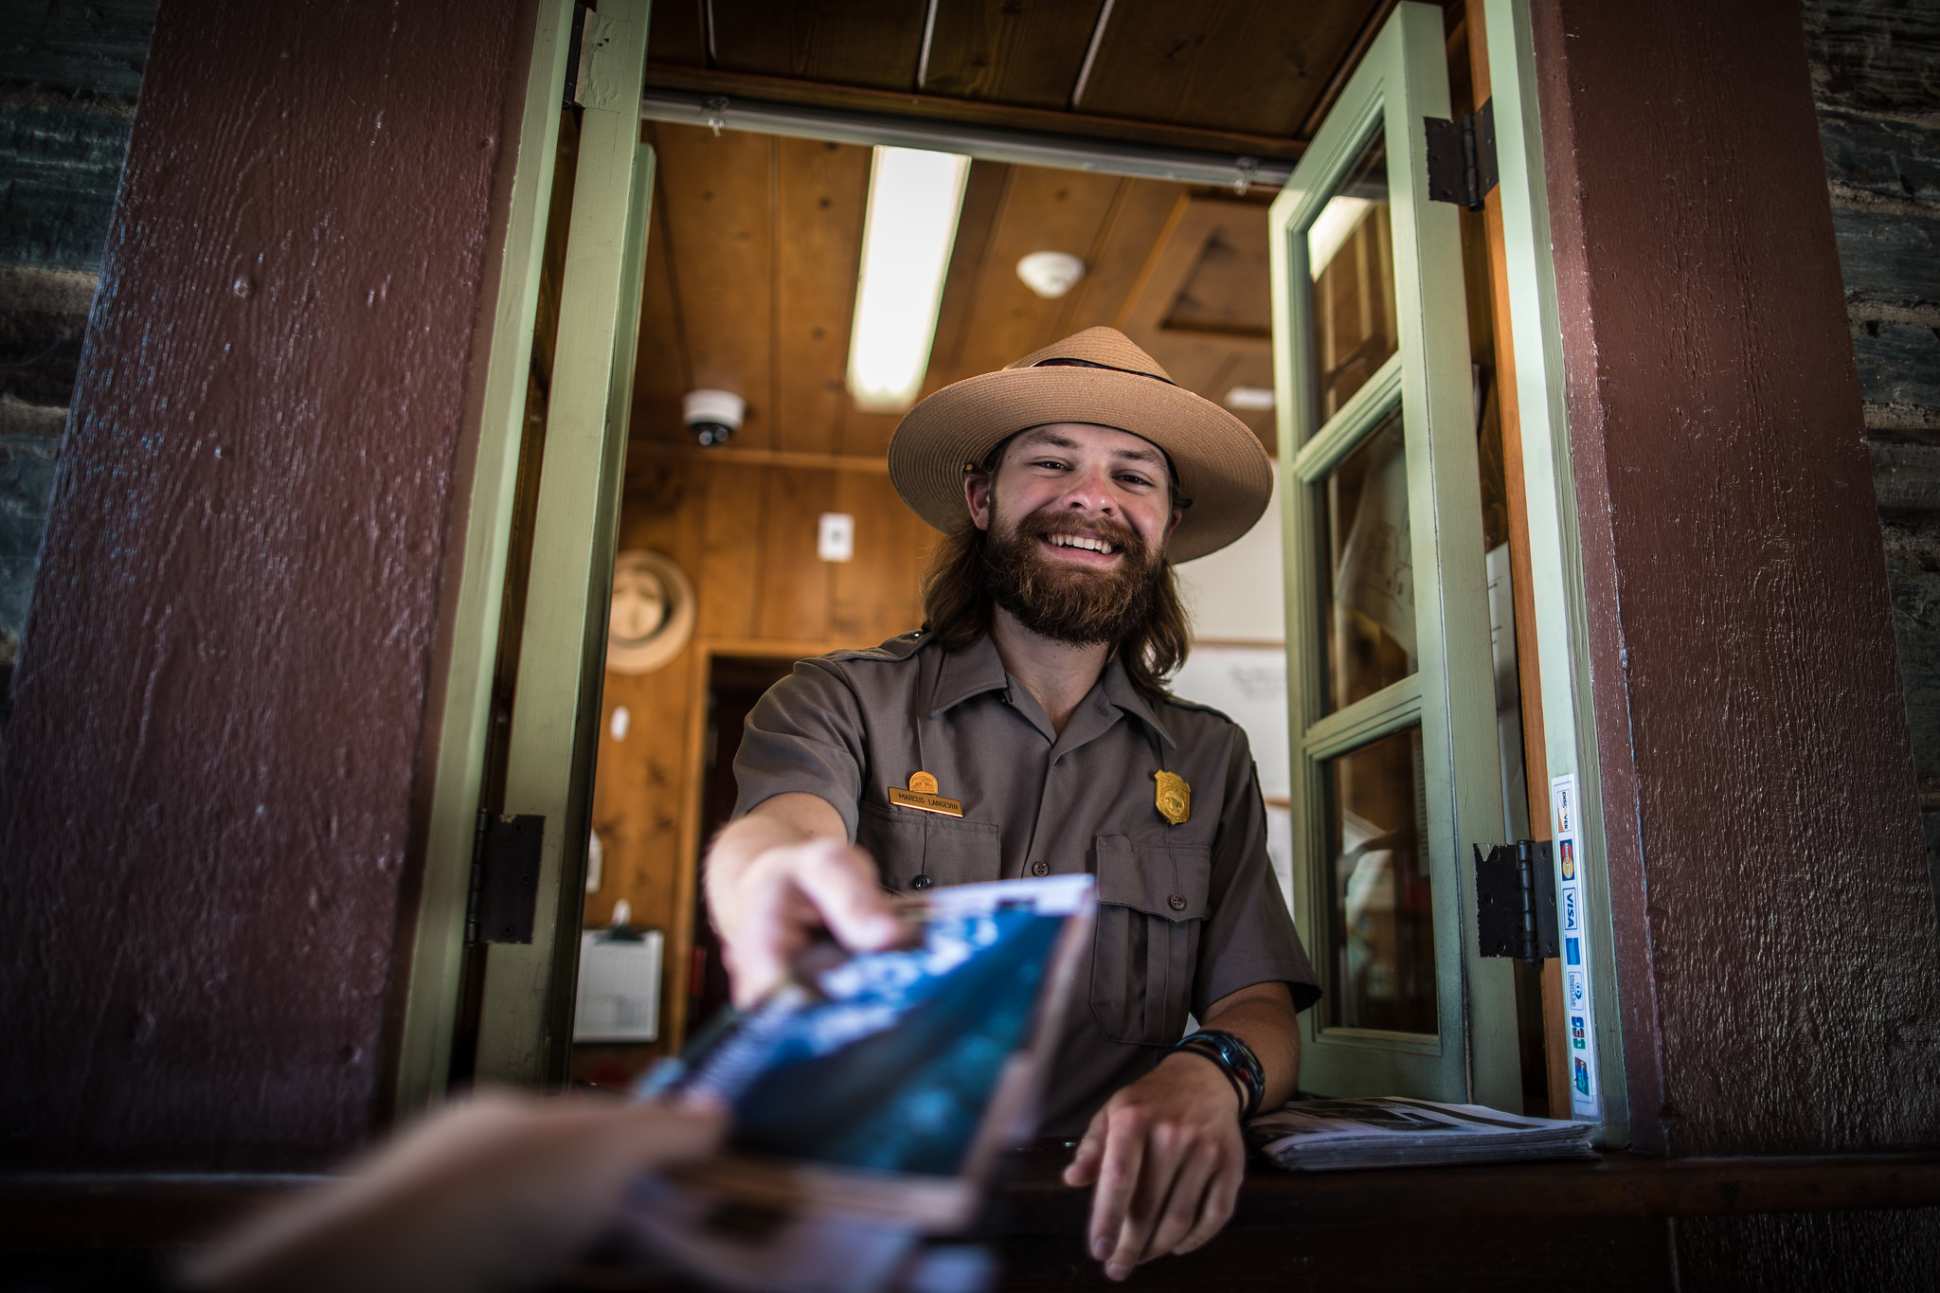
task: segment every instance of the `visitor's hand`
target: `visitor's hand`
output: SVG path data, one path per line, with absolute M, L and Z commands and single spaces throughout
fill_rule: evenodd
M 344 1176 L 282 1204 L 193 1256 L 181 1274 L 185 1287 L 207 1290 L 506 1290 L 540 1282 L 566 1268 L 619 1212 L 629 1180 L 643 1171 L 705 1156 L 718 1148 L 726 1123 L 720 1110 L 695 1104 L 640 1104 L 607 1097 L 486 1094 L 454 1102 L 352 1164 Z
M 1218 1067 L 1200 1056 L 1175 1052 L 1144 1078 L 1117 1092 L 1093 1118 L 1063 1179 L 1070 1186 L 1096 1185 L 1088 1228 L 1089 1249 L 1112 1280 L 1123 1280 L 1136 1265 L 1161 1256 L 1194 1251 L 1216 1235 L 1231 1216 L 1244 1171 L 1245 1158 L 1234 1089 Z
M 788 977 L 790 966 L 824 927 L 846 948 L 857 951 L 881 950 L 907 940 L 912 931 L 896 914 L 878 882 L 876 867 L 866 852 L 839 839 L 821 839 L 773 846 L 755 856 L 736 878 L 730 900 L 719 914 L 724 959 L 736 1006 L 747 1006 Z

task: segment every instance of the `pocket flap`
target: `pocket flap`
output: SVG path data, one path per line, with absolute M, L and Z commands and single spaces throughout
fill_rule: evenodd
M 1211 849 L 1209 845 L 1173 845 L 1133 841 L 1127 836 L 1102 835 L 1095 838 L 1097 897 L 1099 904 L 1125 907 L 1175 922 L 1203 919 L 1207 916 Z

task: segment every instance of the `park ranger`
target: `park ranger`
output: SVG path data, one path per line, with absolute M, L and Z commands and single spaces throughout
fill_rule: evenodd
M 932 394 L 904 417 L 889 448 L 890 476 L 904 501 L 946 536 L 924 585 L 925 626 L 879 646 L 802 661 L 752 711 L 736 762 L 737 816 L 710 847 L 704 883 L 737 1001 L 747 1002 L 782 978 L 790 958 L 822 926 L 855 948 L 884 947 L 899 932 L 882 892 L 1077 871 L 1096 876 L 1099 919 L 1051 1077 L 1045 1134 L 1083 1137 L 1065 1177 L 1072 1186 L 1095 1186 L 1089 1246 L 1115 1280 L 1143 1261 L 1203 1245 L 1229 1218 L 1245 1161 L 1239 1119 L 1292 1094 L 1299 1059 L 1296 1014 L 1319 994 L 1268 862 L 1262 799 L 1245 735 L 1223 714 L 1170 697 L 1162 682 L 1185 658 L 1189 636 L 1171 565 L 1224 547 L 1254 525 L 1270 495 L 1272 466 L 1255 435 L 1228 411 L 1182 388 L 1123 334 L 1100 326 Z

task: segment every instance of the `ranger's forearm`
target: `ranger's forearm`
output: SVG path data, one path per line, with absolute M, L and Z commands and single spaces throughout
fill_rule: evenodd
M 1268 984 L 1242 990 L 1214 1004 L 1202 1022 L 1203 1027 L 1232 1033 L 1246 1043 L 1260 1063 L 1265 1082 L 1259 1111 L 1274 1109 L 1291 1098 L 1297 1085 L 1300 1047 L 1299 1025 L 1285 984 Z

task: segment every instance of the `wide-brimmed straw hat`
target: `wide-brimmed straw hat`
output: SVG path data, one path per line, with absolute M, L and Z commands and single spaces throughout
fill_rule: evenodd
M 999 370 L 955 382 L 919 402 L 899 424 L 888 450 L 889 475 L 903 500 L 928 524 L 948 533 L 967 521 L 963 475 L 981 466 L 993 448 L 1017 432 L 1045 424 L 1070 422 L 1108 426 L 1140 436 L 1166 452 L 1177 475 L 1179 492 L 1192 500 L 1165 550 L 1175 563 L 1217 551 L 1246 533 L 1262 514 L 1271 492 L 1273 466 L 1260 441 L 1244 423 L 1222 407 L 1177 385 L 1156 361 L 1114 328 L 1092 327 L 1028 355 Z

